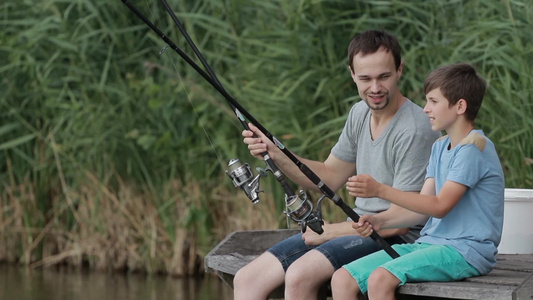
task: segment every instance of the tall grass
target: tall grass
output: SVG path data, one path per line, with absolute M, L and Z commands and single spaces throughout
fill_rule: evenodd
M 237 156 L 257 167 L 263 164 L 251 158 L 240 137 L 241 128 L 221 96 L 171 49 L 162 50 L 166 45 L 119 1 L 20 1 L 8 0 L 0 4 L 0 180 L 2 184 L 0 224 L 0 259 L 36 267 L 64 263 L 101 269 L 158 272 L 181 275 L 201 273 L 201 258 L 219 240 L 232 230 L 285 227 L 283 193 L 273 178 L 263 180 L 264 200 L 255 206 L 231 185 L 224 172 L 228 160 Z M 384 29 L 396 34 L 403 48 L 405 67 L 401 87 L 404 94 L 421 105 L 423 79 L 434 67 L 455 62 L 470 62 L 477 68 L 490 85 L 477 124 L 495 142 L 505 170 L 507 187 L 533 188 L 533 123 L 531 119 L 533 83 L 532 4 L 530 0 L 448 1 L 281 1 L 197 0 L 193 1 L 169 1 L 228 92 L 291 150 L 305 157 L 325 160 L 342 127 L 349 107 L 359 98 L 347 68 L 346 47 L 354 33 L 373 28 Z M 192 57 L 191 51 L 159 1 L 134 1 L 146 15 Z M 346 217 L 332 203 L 325 203 L 327 218 L 340 220 Z M 341 191 L 346 202 L 353 201 Z

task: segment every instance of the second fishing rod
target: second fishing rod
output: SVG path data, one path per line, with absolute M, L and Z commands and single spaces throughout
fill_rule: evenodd
M 342 209 L 344 213 L 354 221 L 358 221 L 360 216 L 343 201 L 341 197 L 328 187 L 308 166 L 303 163 L 236 101 L 227 92 L 222 86 L 214 73 L 199 51 L 181 23 L 165 0 L 161 1 L 184 37 L 204 66 L 208 70 L 209 74 L 204 71 L 185 53 L 150 21 L 128 0 L 122 0 L 122 2 L 175 51 L 223 96 L 234 111 L 241 124 L 248 130 L 247 119 L 253 124 L 287 156 L 298 168 L 323 194 L 319 201 L 325 197 L 331 200 Z M 298 220 L 304 231 L 306 225 L 318 233 L 322 231 L 322 222 L 319 209 L 315 212 L 309 211 L 309 202 L 304 194 L 295 195 L 285 182 L 282 173 L 275 165 L 266 152 L 263 156 L 270 160 L 267 164 L 267 168 L 273 168 L 269 171 L 280 173 L 276 177 L 284 186 L 285 194 L 295 198 L 295 211 L 291 212 L 291 216 L 294 220 L 294 214 L 301 214 Z M 248 181 L 259 181 L 260 174 L 252 180 L 251 171 L 248 165 L 240 163 L 238 160 L 232 160 L 229 165 L 230 169 L 227 173 L 232 179 L 235 185 L 243 189 L 249 198 L 254 201 L 248 193 L 247 189 L 241 185 L 251 183 Z M 394 259 L 400 256 L 378 233 L 373 232 L 370 237 Z

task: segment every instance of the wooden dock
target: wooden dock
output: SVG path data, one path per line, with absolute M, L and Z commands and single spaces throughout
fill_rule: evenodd
M 398 299 L 461 299 L 506 300 L 533 300 L 533 254 L 497 254 L 497 264 L 494 270 L 487 275 L 471 278 L 456 282 L 438 282 L 408 283 L 398 289 Z M 206 272 L 214 272 L 233 289 L 233 278 L 237 271 L 274 244 L 300 231 L 296 229 L 280 230 L 235 231 L 231 233 L 212 250 L 205 258 L 205 266 Z M 271 299 L 283 299 L 283 287 L 280 287 L 270 295 Z M 331 295 L 328 284 L 321 289 L 320 299 L 325 299 Z

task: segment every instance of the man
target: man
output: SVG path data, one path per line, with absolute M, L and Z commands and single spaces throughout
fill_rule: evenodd
M 403 68 L 400 46 L 396 38 L 382 31 L 371 30 L 355 36 L 348 47 L 348 63 L 352 78 L 356 84 L 362 100 L 352 107 L 342 133 L 328 158 L 322 162 L 298 158 L 310 168 L 334 191 L 342 187 L 353 174 L 370 174 L 379 181 L 403 191 L 419 192 L 422 186 L 432 143 L 441 135 L 433 132 L 422 109 L 402 95 L 398 87 Z M 330 279 L 333 273 L 343 265 L 381 249 L 371 238 L 363 238 L 354 232 L 350 221 L 338 223 L 325 223 L 323 234 L 319 235 L 310 230 L 286 239 L 273 247 L 239 271 L 234 278 L 234 300 L 266 299 L 271 291 L 285 283 L 285 299 L 316 299 L 319 288 Z M 307 189 L 318 191 L 317 187 L 269 140 L 252 124 L 251 131 L 243 131 L 244 141 L 253 155 L 261 159 L 261 153 L 267 151 L 283 173 L 296 183 Z M 359 214 L 373 214 L 389 209 L 390 203 L 378 198 L 357 198 L 355 211 Z M 399 235 L 405 235 L 409 228 L 382 230 L 378 233 L 392 244 L 405 242 Z

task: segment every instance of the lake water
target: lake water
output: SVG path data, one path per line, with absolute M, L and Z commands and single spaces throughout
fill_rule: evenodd
M 151 276 L 139 274 L 109 274 L 101 272 L 81 270 L 61 269 L 31 269 L 5 264 L 0 264 L 0 300 L 7 300 L 209 300 L 213 299 L 228 300 L 233 299 L 232 289 L 215 276 L 206 276 L 202 279 L 178 278 L 163 276 Z

